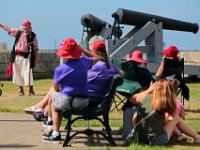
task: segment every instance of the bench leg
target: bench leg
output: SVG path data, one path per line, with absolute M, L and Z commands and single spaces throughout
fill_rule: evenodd
M 69 146 L 69 143 L 71 139 L 70 137 L 70 133 L 71 129 L 70 131 L 71 127 L 71 117 L 73 116 L 69 115 L 68 118 L 68 120 L 66 128 L 67 133 L 66 136 L 65 140 L 63 144 L 63 147 L 68 146 Z
M 116 144 L 113 138 L 111 133 L 111 129 L 109 123 L 109 118 L 108 114 L 107 114 L 103 115 L 103 116 L 105 124 L 105 126 L 108 136 L 107 140 L 109 141 L 110 145 L 115 146 L 116 146 Z

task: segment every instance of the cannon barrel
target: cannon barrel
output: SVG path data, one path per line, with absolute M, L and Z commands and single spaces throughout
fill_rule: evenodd
M 117 18 L 119 22 L 119 23 L 124 24 L 130 25 L 139 26 L 145 25 L 148 21 L 161 22 L 163 23 L 163 29 L 172 30 L 189 32 L 193 32 L 194 34 L 198 32 L 199 27 L 197 23 L 191 23 L 177 20 L 163 17 L 159 16 L 136 11 L 119 8 L 115 13 L 113 13 L 112 17 Z
M 98 31 L 98 32 L 102 30 L 102 29 L 106 24 L 106 22 L 96 17 L 89 13 L 86 14 L 81 17 L 81 24 L 85 27 L 89 28 L 94 31 Z

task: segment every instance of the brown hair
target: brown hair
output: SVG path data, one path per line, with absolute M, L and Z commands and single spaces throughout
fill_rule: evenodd
M 152 95 L 151 105 L 154 110 L 156 110 L 160 111 L 164 113 L 168 113 L 169 115 L 173 115 L 176 111 L 176 93 L 173 85 L 172 82 L 166 79 L 161 79 L 156 82 L 153 90 Z

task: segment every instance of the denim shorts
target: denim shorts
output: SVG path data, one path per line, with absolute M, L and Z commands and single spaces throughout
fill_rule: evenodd
M 154 139 L 152 139 L 150 144 L 153 145 L 164 145 L 168 143 L 168 134 L 166 129 L 164 128 L 162 132 L 158 135 L 154 137 L 152 138 Z

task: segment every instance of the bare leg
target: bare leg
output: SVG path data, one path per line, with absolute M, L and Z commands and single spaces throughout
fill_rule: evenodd
M 62 118 L 61 113 L 61 112 L 55 109 L 55 108 L 52 104 L 51 107 L 52 114 L 53 124 L 53 131 L 58 131 L 58 133 L 61 125 Z
M 52 113 L 51 109 L 52 101 L 50 98 L 48 102 L 48 108 L 47 106 L 48 111 L 47 109 L 48 113 L 48 118 L 49 116 L 52 117 Z
M 185 119 L 185 113 L 184 109 L 182 109 L 180 115 L 180 116 L 184 121 Z
M 189 125 L 185 123 L 186 122 L 177 115 L 175 115 L 172 120 L 169 120 L 169 121 L 165 123 L 165 127 L 168 133 L 168 138 L 169 140 L 171 136 L 175 129 L 175 128 L 177 124 L 178 129 L 183 133 L 193 138 L 195 139 L 193 140 L 197 143 L 200 143 L 200 135 L 195 132 L 190 126 L 189 128 Z
M 177 125 L 174 130 L 174 134 L 176 135 L 176 139 L 179 141 L 181 141 L 187 139 L 187 136 L 180 131 L 177 127 Z
M 48 104 L 49 99 L 51 98 L 52 93 L 54 90 L 53 85 L 49 90 L 47 94 L 45 96 L 40 102 L 35 105 L 36 107 L 44 109 Z
M 38 112 L 43 111 L 48 104 L 48 102 L 51 98 L 52 93 L 55 91 L 53 87 L 53 85 L 49 90 L 48 92 L 42 100 L 35 105 L 28 108 L 25 108 L 24 111 L 28 113 Z M 48 111 L 44 111 L 44 116 L 48 116 Z M 51 110 L 48 108 L 47 108 L 47 109 Z

